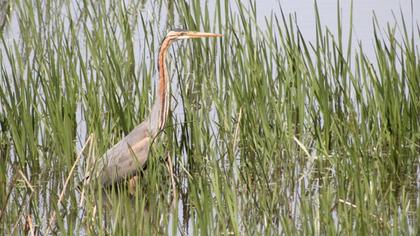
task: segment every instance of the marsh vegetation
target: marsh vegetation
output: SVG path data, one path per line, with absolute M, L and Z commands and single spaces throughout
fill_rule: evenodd
M 323 26 L 316 13 L 316 39 L 308 42 L 301 34 L 294 15 L 283 14 L 279 6 L 266 20 L 264 26 L 257 24 L 256 2 L 217 0 L 210 8 L 206 1 L 79 1 L 19 0 L 12 4 L 10 17 L 16 21 L 17 30 L 5 24 L 0 36 L 0 229 L 5 235 L 32 232 L 37 234 L 136 235 L 176 234 L 223 235 L 300 235 L 323 234 L 338 235 L 419 235 L 420 215 L 420 78 L 419 27 L 401 15 L 386 27 L 380 27 L 374 17 L 372 37 L 375 54 L 367 57 L 363 46 L 352 41 L 352 28 L 342 28 L 341 6 L 337 7 L 338 34 Z M 160 41 L 169 29 L 175 25 L 190 29 L 224 34 L 222 39 L 184 41 L 175 44 L 170 51 L 169 70 L 172 80 L 172 111 L 166 128 L 152 146 L 146 169 L 142 172 L 133 193 L 120 185 L 102 192 L 91 188 L 77 188 L 91 162 L 128 133 L 149 114 L 154 95 L 157 54 Z

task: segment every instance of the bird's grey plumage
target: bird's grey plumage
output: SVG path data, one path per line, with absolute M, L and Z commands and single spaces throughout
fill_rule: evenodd
M 159 130 L 158 123 L 157 121 L 161 111 L 160 108 L 160 97 L 158 96 L 155 101 L 149 116 L 148 118 L 136 127 L 126 136 L 105 153 L 103 156 L 98 159 L 98 163 L 95 164 L 95 169 L 92 174 L 94 178 L 89 178 L 89 183 L 94 179 L 100 179 L 102 185 L 106 186 L 110 185 L 136 173 L 145 163 L 148 157 L 150 143 L 156 136 Z
M 129 176 L 136 172 L 146 162 L 148 154 L 151 138 L 150 132 L 148 128 L 148 121 L 146 120 L 139 125 L 126 136 L 104 154 L 102 158 L 100 158 L 98 166 L 102 185 L 106 186 Z

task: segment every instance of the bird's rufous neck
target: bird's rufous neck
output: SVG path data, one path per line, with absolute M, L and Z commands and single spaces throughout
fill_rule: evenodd
M 168 38 L 166 38 L 163 42 L 160 49 L 159 53 L 158 62 L 159 76 L 158 91 L 157 96 L 161 99 L 158 99 L 161 103 L 159 108 L 160 112 L 159 117 L 159 129 L 163 128 L 164 124 L 165 124 L 166 120 L 168 104 L 167 105 L 168 100 L 167 96 L 168 90 L 167 92 L 168 86 L 168 77 L 165 58 L 166 58 L 166 54 L 172 40 Z

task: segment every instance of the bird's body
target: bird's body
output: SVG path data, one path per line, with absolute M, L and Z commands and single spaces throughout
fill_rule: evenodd
M 151 142 L 164 127 L 169 111 L 169 89 L 170 83 L 165 61 L 167 51 L 170 45 L 174 40 L 181 39 L 211 37 L 220 37 L 223 35 L 210 33 L 175 30 L 168 33 L 161 45 L 158 58 L 159 78 L 159 82 L 155 100 L 150 114 L 147 119 L 136 127 L 126 136 L 106 152 L 98 161 L 92 179 L 88 175 L 89 182 L 94 179 L 98 179 L 104 187 L 120 181 L 134 174 L 143 166 L 147 159 Z
M 153 138 L 148 128 L 149 122 L 146 120 L 136 127 L 126 136 L 105 153 L 101 159 L 98 166 L 100 171 L 100 176 L 102 185 L 107 186 L 115 182 L 117 182 L 136 172 L 139 168 L 143 166 L 147 159 L 149 150 L 150 143 Z

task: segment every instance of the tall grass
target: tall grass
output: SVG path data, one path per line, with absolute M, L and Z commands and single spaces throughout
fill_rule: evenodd
M 133 3 L 114 1 L 57 1 L 21 0 L 13 4 L 12 23 L 19 26 L 19 35 L 8 35 L 6 26 L 1 34 L 0 79 L 0 229 L 6 234 L 20 234 L 24 232 L 98 235 L 213 234 L 253 235 L 258 234 L 319 234 L 418 235 L 420 222 L 419 190 L 420 116 L 420 69 L 418 45 L 420 27 L 408 24 L 402 14 L 398 24 L 390 23 L 383 29 L 373 17 L 375 55 L 365 55 L 363 46 L 354 42 L 351 29 L 342 28 L 341 7 L 337 6 L 338 35 L 323 26 L 315 4 L 316 40 L 309 42 L 303 37 L 294 17 L 285 14 L 280 10 L 265 18 L 265 26 L 257 24 L 257 1 L 247 3 L 216 0 L 214 7 L 200 1 L 157 1 Z M 141 172 L 136 189 L 130 194 L 124 184 L 104 191 L 77 187 L 90 163 L 147 117 L 153 100 L 156 72 L 156 54 L 161 39 L 172 25 L 181 25 L 188 29 L 221 33 L 225 36 L 219 40 L 196 40 L 175 43 L 170 52 L 169 68 L 172 79 L 172 111 L 167 127 L 152 145 L 146 169 Z M 173 176 L 170 170 L 169 161 L 173 162 Z

